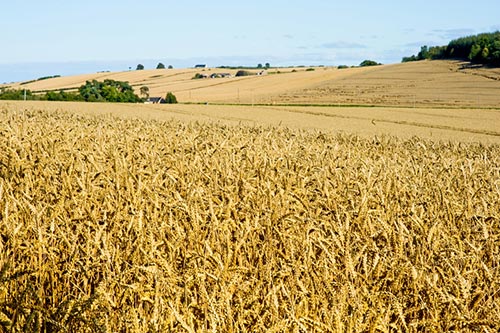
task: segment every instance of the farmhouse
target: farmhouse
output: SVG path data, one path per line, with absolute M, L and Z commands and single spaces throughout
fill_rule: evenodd
M 149 97 L 145 102 L 145 104 L 165 104 L 166 102 L 166 100 L 162 97 Z
M 208 66 L 205 64 L 198 64 L 193 68 L 205 68 Z
M 232 76 L 230 73 L 214 73 L 210 75 L 210 78 L 228 78 Z

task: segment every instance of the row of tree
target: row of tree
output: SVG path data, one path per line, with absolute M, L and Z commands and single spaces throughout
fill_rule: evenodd
M 401 62 L 415 61 L 427 59 L 435 60 L 436 59 L 455 59 L 468 60 L 475 63 L 484 64 L 495 66 L 500 66 L 500 32 L 499 31 L 492 33 L 484 33 L 460 38 L 450 41 L 447 46 L 432 46 L 434 47 L 422 46 L 418 54 L 403 58 Z
M 67 92 L 63 90 L 57 91 L 50 91 L 43 94 L 34 94 L 31 90 L 27 89 L 15 90 L 17 89 L 0 89 L 0 100 L 36 100 L 59 101 L 84 101 L 83 97 L 77 93 L 71 92 Z
M 167 67 L 162 63 L 160 61 L 156 67 L 156 69 L 164 69 Z M 136 68 L 136 70 L 144 70 L 145 68 L 146 67 L 142 64 L 138 64 Z M 169 64 L 168 69 L 173 69 L 173 67 L 174 66 L 170 65 Z
M 142 98 L 135 94 L 132 86 L 127 82 L 107 79 L 101 82 L 96 80 L 88 81 L 79 88 L 77 92 L 70 92 L 63 90 L 57 91 L 49 91 L 42 94 L 35 94 L 29 90 L 0 89 L 0 100 L 37 100 L 60 101 L 74 101 L 97 102 L 110 102 L 133 103 L 144 102 L 149 95 L 149 89 L 146 87 L 141 87 L 141 95 L 146 95 L 146 98 Z M 168 100 L 172 102 L 174 100 L 171 95 Z
M 50 91 L 40 94 L 35 94 L 31 91 L 27 89 L 16 90 L 12 89 L 4 89 L 0 90 L 0 99 L 5 100 L 21 100 L 25 99 L 30 100 L 67 101 L 105 102 L 122 102 L 135 103 L 143 101 L 139 96 L 135 94 L 133 88 L 126 82 L 111 80 L 105 80 L 102 82 L 95 80 L 87 81 L 87 82 L 79 88 L 77 92 L 69 92 L 64 90 L 56 91 Z
M 33 95 L 31 91 L 29 90 L 16 90 L 12 89 L 0 88 L 0 100 L 22 100 L 26 98 L 26 99 L 31 100 L 33 99 Z

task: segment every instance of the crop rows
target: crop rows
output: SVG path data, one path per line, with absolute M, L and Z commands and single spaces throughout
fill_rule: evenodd
M 500 327 L 500 146 L 427 141 L 417 138 L 406 140 L 388 137 L 365 139 L 345 134 L 335 135 L 276 127 L 239 126 L 85 116 L 62 112 L 0 110 L 0 331 L 10 332 L 199 332 L 318 332 L 459 331 L 497 332 Z

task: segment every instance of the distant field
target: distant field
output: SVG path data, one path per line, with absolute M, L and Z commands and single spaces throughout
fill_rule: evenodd
M 468 109 L 381 107 L 314 107 L 292 106 L 249 106 L 227 105 L 155 105 L 133 104 L 89 103 L 48 102 L 24 102 L 0 101 L 0 109 L 19 110 L 57 110 L 90 115 L 109 114 L 120 117 L 153 120 L 164 120 L 175 119 L 185 121 L 197 121 L 209 123 L 221 123 L 235 125 L 242 124 L 253 125 L 276 126 L 320 131 L 328 133 L 341 132 L 356 134 L 367 138 L 375 136 L 388 135 L 404 138 L 410 138 L 414 136 L 436 140 L 468 142 L 500 143 L 500 110 L 492 109 Z
M 466 64 L 450 61 L 425 61 L 377 67 L 369 71 L 357 73 L 345 78 L 335 79 L 299 91 L 291 92 L 281 95 L 281 101 L 297 103 L 303 102 L 332 103 L 348 104 L 406 106 L 419 107 L 462 107 L 466 108 L 485 107 L 500 107 L 500 69 L 470 68 L 461 68 Z
M 303 68 L 269 69 L 268 75 L 258 76 L 192 80 L 194 74 L 230 73 L 234 75 L 237 70 L 219 69 L 173 69 L 133 71 L 114 73 L 101 73 L 44 80 L 22 85 L 10 85 L 15 88 L 25 88 L 37 91 L 76 88 L 92 79 L 102 80 L 109 79 L 128 81 L 134 86 L 137 92 L 143 84 L 149 87 L 151 96 L 165 96 L 168 91 L 173 92 L 180 102 L 257 103 L 280 104 L 339 104 L 432 107 L 494 108 L 500 107 L 500 69 L 482 68 L 468 68 L 467 64 L 455 61 L 422 61 L 418 62 L 363 68 L 338 69 L 331 67 L 316 67 L 313 72 Z

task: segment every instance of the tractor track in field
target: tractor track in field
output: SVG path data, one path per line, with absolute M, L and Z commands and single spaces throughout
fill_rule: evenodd
M 379 118 L 367 117 L 333 114 L 325 112 L 314 112 L 301 110 L 297 110 L 286 108 L 269 108 L 279 111 L 294 113 L 298 113 L 316 116 L 320 116 L 333 118 L 350 119 L 370 121 L 375 125 L 378 123 L 385 123 L 418 127 L 425 128 L 456 131 L 475 134 L 479 134 L 491 136 L 500 137 L 500 132 L 493 131 L 487 130 L 482 130 L 470 128 L 459 127 L 446 125 L 430 124 L 426 123 L 402 120 L 392 120 Z
M 267 107 L 264 109 L 313 116 L 344 119 L 370 121 L 375 127 L 377 123 L 384 123 L 433 129 L 444 130 L 466 133 L 477 134 L 500 137 L 500 132 L 488 130 L 453 126 L 448 125 L 432 124 L 406 120 L 395 120 L 373 117 L 366 117 L 351 115 L 342 115 L 325 112 L 315 111 L 309 111 L 289 108 L 275 107 Z M 168 112 L 176 113 L 186 115 L 202 115 L 206 117 L 234 121 L 254 121 L 256 119 L 237 117 L 222 116 L 210 113 L 201 112 L 192 112 L 175 109 L 169 109 Z M 440 115 L 418 112 L 416 113 L 434 117 L 440 117 Z M 467 119 L 471 119 L 473 118 L 465 117 L 451 116 L 448 118 Z M 165 111 L 163 108 L 152 108 L 151 109 L 161 111 Z

